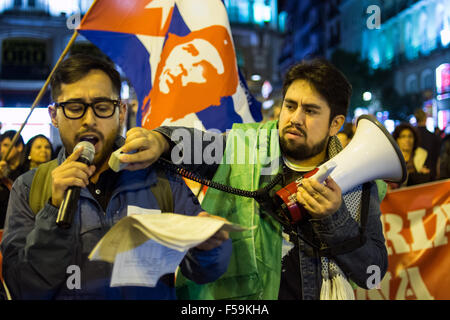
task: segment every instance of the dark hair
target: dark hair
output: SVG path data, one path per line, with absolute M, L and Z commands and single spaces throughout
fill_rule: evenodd
M 403 130 L 410 130 L 413 134 L 414 140 L 413 147 L 413 151 L 415 151 L 419 145 L 419 136 L 416 130 L 413 126 L 408 123 L 401 123 L 395 128 L 393 133 L 392 134 L 393 138 L 397 141 L 400 135 Z
M 354 135 L 353 124 L 351 122 L 347 122 L 343 125 L 343 129 L 340 131 L 343 133 L 349 138 L 347 139 L 352 139 Z
M 111 80 L 113 88 L 118 95 L 120 100 L 121 82 L 120 75 L 112 63 L 104 59 L 83 54 L 77 54 L 72 56 L 71 56 L 62 62 L 55 71 L 50 81 L 52 99 L 56 102 L 56 98 L 61 94 L 61 84 L 70 84 L 78 81 L 87 75 L 91 70 L 100 70 L 106 73 Z
M 53 146 L 51 142 L 45 135 L 39 134 L 35 136 L 34 136 L 30 139 L 28 141 L 24 149 L 22 161 L 22 164 L 27 170 L 30 169 L 30 159 L 27 158 L 30 154 L 32 146 L 35 140 L 39 138 L 44 138 L 49 143 L 51 150 L 51 159 L 55 158 L 54 157 L 54 153 Z
M 283 101 L 290 85 L 297 80 L 305 80 L 309 82 L 327 102 L 330 108 L 330 122 L 337 115 L 342 115 L 346 116 L 350 102 L 352 91 L 352 86 L 342 72 L 340 71 L 328 61 L 323 59 L 313 59 L 311 60 L 306 60 L 292 66 L 286 74 L 283 84 Z
M 12 130 L 7 130 L 9 131 L 5 131 L 1 136 L 0 134 L 0 143 L 3 142 L 4 139 L 8 138 L 12 141 L 17 132 L 18 131 Z M 24 141 L 21 135 L 20 134 L 15 144 L 16 147 L 20 145 L 24 145 Z

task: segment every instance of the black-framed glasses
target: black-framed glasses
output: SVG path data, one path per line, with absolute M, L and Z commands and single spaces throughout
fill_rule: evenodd
M 101 99 L 90 103 L 75 101 L 71 101 L 56 103 L 55 104 L 56 107 L 61 107 L 65 116 L 69 119 L 75 120 L 82 118 L 85 114 L 88 107 L 92 107 L 95 115 L 99 118 L 108 118 L 114 115 L 116 107 L 120 106 L 120 100 Z

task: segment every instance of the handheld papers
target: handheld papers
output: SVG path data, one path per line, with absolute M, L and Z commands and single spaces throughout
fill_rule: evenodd
M 200 244 L 209 238 L 221 229 L 231 232 L 248 230 L 248 229 L 216 218 L 191 216 L 169 213 L 163 214 L 133 214 L 123 218 L 115 225 L 108 232 L 98 243 L 89 255 L 89 260 L 103 260 L 114 264 L 111 286 L 128 285 L 155 286 L 159 277 L 167 273 L 173 273 L 183 258 L 187 250 Z

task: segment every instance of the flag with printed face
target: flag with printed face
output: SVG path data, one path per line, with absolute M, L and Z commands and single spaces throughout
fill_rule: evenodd
M 262 120 L 261 104 L 251 96 L 245 82 L 237 67 L 235 52 L 226 10 L 222 0 L 137 0 L 133 1 L 113 0 L 97 0 L 80 24 L 79 33 L 98 47 L 114 61 L 123 70 L 135 89 L 139 105 L 136 123 L 147 129 L 152 129 L 161 125 L 170 125 L 201 126 L 201 129 L 217 129 L 223 132 L 237 122 L 253 122 Z

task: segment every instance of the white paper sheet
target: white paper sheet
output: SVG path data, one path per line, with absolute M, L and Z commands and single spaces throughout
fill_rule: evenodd
M 120 286 L 145 286 L 154 287 L 161 276 L 168 273 L 173 273 L 181 262 L 187 251 L 182 252 L 165 247 L 153 240 L 148 241 L 134 249 L 123 252 L 116 255 L 116 259 L 113 268 L 111 283 L 111 287 Z
M 115 225 L 109 231 L 98 243 L 89 256 L 89 260 L 101 260 L 114 263 L 111 282 L 111 286 L 155 286 L 158 280 L 162 275 L 174 272 L 188 250 L 202 243 L 221 229 L 231 232 L 239 232 L 250 229 L 211 217 L 197 217 L 168 213 L 162 214 L 130 205 L 129 210 L 132 214 L 123 218 Z M 137 214 L 141 212 L 145 214 Z

